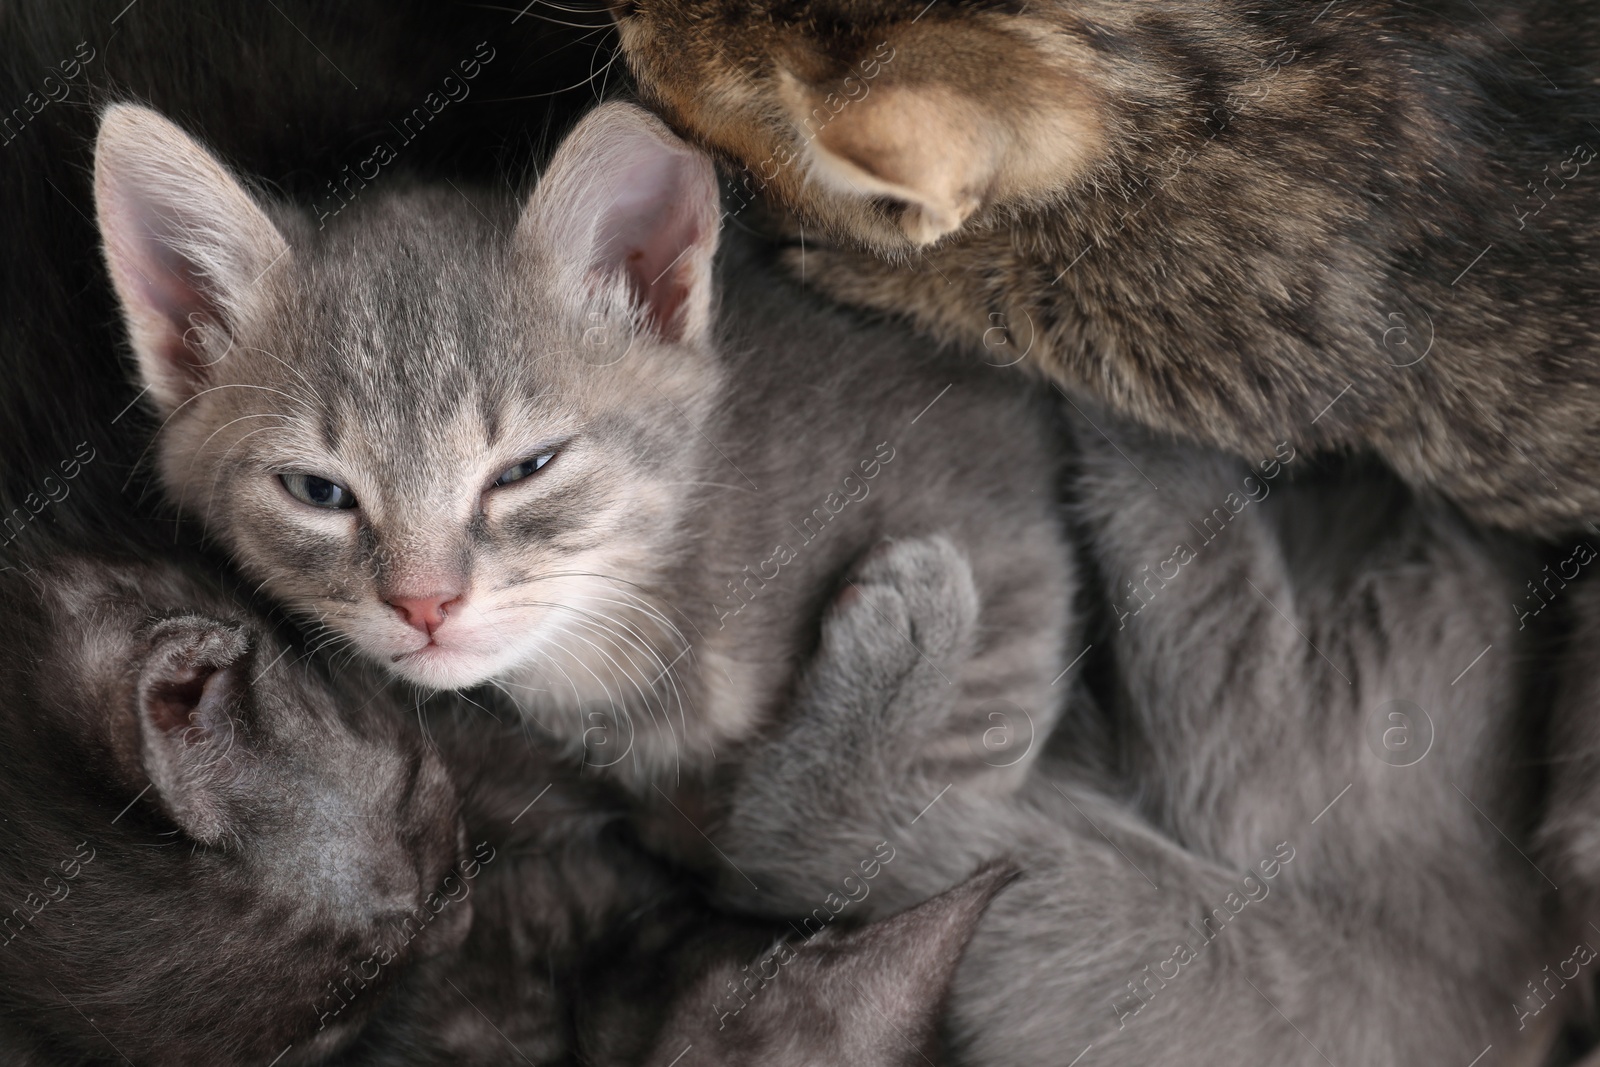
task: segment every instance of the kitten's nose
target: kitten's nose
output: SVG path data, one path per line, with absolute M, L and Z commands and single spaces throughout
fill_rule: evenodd
M 443 623 L 450 608 L 460 600 L 459 594 L 452 591 L 421 597 L 392 597 L 387 601 L 409 625 L 431 636 L 434 631 Z

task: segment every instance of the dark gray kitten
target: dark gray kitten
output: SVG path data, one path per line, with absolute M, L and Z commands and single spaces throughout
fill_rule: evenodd
M 783 947 L 787 927 L 720 916 L 627 835 L 620 798 L 532 745 L 455 712 L 430 716 L 428 744 L 385 696 L 332 682 L 282 644 L 266 625 L 187 568 L 60 556 L 0 572 L 8 622 L 0 623 L 0 797 L 9 815 L 0 821 L 0 1056 L 9 1067 L 133 1062 L 156 1065 L 452 1064 L 559 1063 L 576 1054 L 605 1067 L 730 1064 L 754 1047 L 780 1049 L 768 1062 L 909 1064 L 934 1047 L 935 1022 L 964 943 L 1011 872 L 996 868 L 896 919 Z M 715 1005 L 765 960 L 780 973 L 763 997 L 730 1023 Z M 846 980 L 860 992 L 842 1000 L 830 994 Z
M 336 1061 L 343 1067 L 582 1062 L 600 1067 L 706 1067 L 758 1062 L 784 1067 L 851 1063 L 882 1067 L 910 1067 L 940 1054 L 937 1025 L 959 957 L 987 904 L 1015 874 L 1009 867 L 994 867 L 907 912 L 861 928 L 797 935 L 787 924 L 736 918 L 712 910 L 684 878 L 644 852 L 628 825 L 630 807 L 617 789 L 580 774 L 515 727 L 487 725 L 478 709 L 459 706 L 431 716 L 428 724 L 462 790 L 464 819 L 484 861 L 466 869 L 474 928 L 458 950 L 417 964 L 385 1004 L 363 1043 Z
M 748 251 L 727 257 L 720 310 L 711 266 L 718 241 L 718 192 L 710 163 L 639 108 L 614 103 L 594 111 L 566 141 L 519 216 L 446 187 L 365 199 L 320 231 L 299 213 L 261 206 L 199 145 L 154 112 L 122 105 L 106 112 L 96 152 L 97 203 L 107 258 L 149 396 L 166 419 L 157 447 L 169 495 L 220 539 L 273 596 L 404 679 L 442 689 L 493 681 L 547 730 L 649 783 L 677 766 L 697 771 L 758 730 L 782 703 L 825 595 L 853 558 L 881 538 L 942 534 L 968 557 L 984 603 L 981 647 L 949 680 L 961 708 L 923 751 L 929 763 L 1009 789 L 1032 756 L 995 756 L 982 742 L 993 729 L 1048 730 L 1074 584 L 1053 499 L 1055 454 L 1048 407 L 1027 387 L 816 303 L 783 284 Z M 995 424 L 1010 428 L 1004 452 L 983 445 Z M 1032 723 L 1010 723 L 1017 707 L 1031 708 Z
M 10 1065 L 124 1062 L 159 1065 L 296 1065 L 316 1062 L 354 1037 L 404 965 L 458 944 L 471 921 L 471 905 L 435 913 L 441 886 L 458 877 L 465 844 L 454 791 L 438 756 L 388 703 L 341 691 L 260 621 L 210 584 L 178 566 L 63 557 L 0 570 L 0 809 L 0 1058 Z M 354 963 L 381 951 L 390 959 L 367 996 L 336 1017 L 320 1021 L 310 1002 L 346 986 Z
M 740 872 L 723 880 L 730 898 L 818 923 L 846 905 L 861 916 L 932 891 L 989 856 L 1020 856 L 1028 876 L 997 901 L 972 942 L 954 987 L 952 1027 L 962 1061 L 978 1064 L 1270 1064 L 1457 1065 L 1535 1058 L 1553 1035 L 1514 1010 L 1547 959 L 1542 898 L 1549 885 L 1524 855 L 1534 799 L 1528 795 L 1527 639 L 1513 610 L 1527 555 L 1475 533 L 1450 512 L 1416 502 L 1388 476 L 1289 481 L 1305 461 L 1288 449 L 1255 465 L 1170 445 L 1097 415 L 1104 436 L 1085 426 L 1076 495 L 1113 612 L 1108 648 L 1121 680 L 1116 708 L 1127 787 L 1110 790 L 1076 764 L 1078 737 L 1061 731 L 1017 795 L 1004 801 L 930 775 L 911 760 L 949 702 L 941 676 L 959 668 L 977 636 L 976 596 L 963 560 L 934 541 L 867 560 L 855 582 L 874 606 L 846 597 L 825 619 L 819 656 L 803 676 L 788 728 L 748 761 L 719 846 Z M 884 839 L 899 853 L 866 891 L 851 866 Z M 915 651 L 898 634 L 919 633 Z
M 818 1067 L 847 1064 L 880 1067 L 916 1067 L 947 1062 L 942 1013 L 959 960 L 987 906 L 1016 874 L 1008 865 L 994 865 L 938 896 L 895 916 L 855 929 L 830 928 L 809 934 L 774 933 L 755 923 L 736 924 L 724 918 L 712 926 L 712 937 L 697 929 L 697 944 L 710 943 L 714 962 L 681 988 L 642 1062 L 652 1067 L 763 1064 L 773 1067 Z M 650 998 L 654 983 L 640 980 L 634 963 L 633 985 L 603 1001 L 586 1028 L 592 1036 L 584 1052 L 593 1063 L 617 1062 L 608 1048 Z

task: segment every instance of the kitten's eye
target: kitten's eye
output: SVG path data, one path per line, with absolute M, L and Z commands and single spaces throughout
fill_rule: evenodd
M 296 499 L 310 506 L 325 509 L 351 509 L 356 507 L 356 499 L 348 489 L 332 481 L 313 475 L 293 473 L 283 473 L 279 477 L 286 490 Z
M 500 474 L 494 482 L 495 486 L 505 486 L 522 480 L 529 477 L 543 468 L 555 457 L 556 453 L 552 451 L 522 461 Z

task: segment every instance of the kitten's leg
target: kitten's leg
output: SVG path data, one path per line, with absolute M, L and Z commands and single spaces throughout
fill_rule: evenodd
M 1358 655 L 1361 689 L 1341 694 L 1291 645 L 1352 575 L 1358 590 L 1374 559 L 1350 547 L 1296 561 L 1264 510 L 1242 513 L 1181 601 L 1173 586 L 1166 615 L 1141 616 L 1147 632 L 1119 644 L 1119 658 L 1143 704 L 1132 725 L 1157 733 L 1140 764 L 1146 801 L 1172 829 L 1158 833 L 1136 808 L 1074 785 L 1056 764 L 1040 763 L 1020 796 L 1005 801 L 931 780 L 905 754 L 949 706 L 932 666 L 902 638 L 917 621 L 843 606 L 826 623 L 821 654 L 801 684 L 789 729 L 751 760 L 728 831 L 729 854 L 749 879 L 743 895 L 813 926 L 891 908 L 956 881 L 982 859 L 1011 853 L 1026 877 L 996 903 L 970 948 L 953 996 L 953 1029 L 972 1062 L 1059 1065 L 1092 1046 L 1095 1063 L 1465 1064 L 1494 1045 L 1493 1063 L 1518 1041 L 1515 993 L 1538 906 L 1535 874 L 1511 869 L 1515 852 L 1462 790 L 1469 790 L 1499 816 L 1496 760 L 1505 736 L 1492 717 L 1515 704 L 1504 669 L 1486 673 L 1477 692 L 1454 691 L 1439 671 L 1459 634 L 1449 625 L 1465 604 L 1478 610 L 1507 590 L 1479 546 L 1448 523 L 1416 522 L 1399 505 L 1378 515 L 1410 522 L 1392 560 L 1399 599 L 1324 623 L 1350 635 L 1335 647 Z M 1196 501 L 1223 499 L 1238 471 L 1230 461 L 1162 456 L 1162 445 L 1125 439 L 1089 470 L 1103 512 L 1128 518 L 1100 547 L 1113 573 L 1138 573 L 1137 563 L 1172 535 Z M 1368 751 L 1361 729 L 1368 705 L 1397 685 L 1426 696 L 1442 717 L 1436 757 L 1407 769 Z M 896 612 L 933 611 L 945 633 L 948 597 L 928 604 L 901 595 Z M 1294 614 L 1250 608 L 1250 584 Z M 1145 484 L 1133 463 L 1172 487 L 1170 498 Z M 1377 796 L 1342 795 L 1353 776 Z M 1490 619 L 1485 644 L 1515 629 Z M 1384 815 L 1385 794 L 1406 806 Z M 1381 766 L 1351 776 L 1363 757 Z M 1384 779 L 1421 766 L 1421 777 Z
M 1154 833 L 1124 806 L 1049 779 L 1050 764 L 1040 764 L 1026 793 L 1009 801 L 929 780 L 916 759 L 919 743 L 952 708 L 953 690 L 944 677 L 971 643 L 978 612 L 964 560 L 945 543 L 904 542 L 872 561 L 825 620 L 820 653 L 803 678 L 787 730 L 747 764 L 729 823 L 718 838 L 739 873 L 727 880 L 729 895 L 746 907 L 796 917 L 798 932 L 808 936 L 841 921 L 872 919 L 957 882 L 987 857 L 1011 854 L 1026 868 L 1023 880 L 997 901 L 968 951 L 953 1000 L 955 1027 L 976 1062 L 1060 1065 L 1091 1044 L 1100 1063 L 1143 1064 L 1184 1051 L 1185 1062 L 1234 1064 L 1246 1053 L 1276 1064 L 1320 1062 L 1291 1029 L 1264 1036 L 1253 981 L 1267 990 L 1303 981 L 1326 986 L 1340 971 L 1359 972 L 1365 955 L 1339 938 L 1302 961 L 1281 949 L 1316 919 L 1274 893 L 1272 881 L 1258 872 L 1245 884 L 1238 873 L 1183 851 Z M 1193 946 L 1170 980 L 1150 970 L 1180 956 L 1178 944 Z M 1230 930 L 1230 902 L 1249 898 L 1251 913 Z M 1198 1034 L 1210 1034 L 1211 1047 L 1192 1045 Z
M 793 912 L 809 910 L 861 861 L 872 859 L 884 828 L 909 819 L 933 794 L 920 757 L 926 740 L 944 724 L 961 695 L 957 680 L 973 648 L 978 618 L 978 596 L 967 560 L 948 539 L 932 536 L 882 544 L 865 558 L 823 619 L 819 652 L 803 673 L 784 727 L 745 762 L 720 840 L 743 875 L 728 880 L 729 892 L 766 911 Z M 874 900 L 874 913 L 887 913 L 931 895 L 913 890 Z M 951 884 L 974 866 L 962 862 L 948 868 Z

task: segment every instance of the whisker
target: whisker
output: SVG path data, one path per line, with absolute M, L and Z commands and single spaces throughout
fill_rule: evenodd
M 650 716 L 652 723 L 657 722 L 653 702 L 638 680 L 630 674 L 629 679 L 638 691 L 645 710 Z M 580 623 L 611 637 L 619 636 L 608 628 L 580 618 Z M 664 715 L 669 737 L 676 753 L 678 743 L 675 730 L 669 716 Z M 586 641 L 609 660 L 615 665 L 615 660 L 602 648 Z M 620 650 L 632 664 L 632 657 L 624 650 Z M 580 636 L 579 640 L 586 640 Z
M 214 392 L 229 388 L 254 389 L 277 394 L 302 407 L 308 406 L 303 398 L 298 398 L 273 387 L 241 383 L 225 383 L 206 388 L 187 398 L 173 409 L 161 423 L 134 461 L 134 470 L 138 469 L 173 419 L 188 405 Z M 129 482 L 125 482 L 123 488 L 126 489 L 132 477 L 131 472 Z M 297 416 L 284 416 L 292 419 Z
M 256 434 L 279 428 L 280 427 L 261 427 L 240 436 L 219 458 L 216 471 L 213 475 L 208 495 L 206 508 L 201 520 L 201 529 L 209 532 L 209 518 L 215 502 L 216 493 L 223 476 L 234 473 L 227 468 L 224 461 L 245 441 Z M 207 438 L 206 444 L 226 427 L 249 418 L 284 418 L 284 416 L 272 414 L 261 414 L 240 417 L 231 421 Z M 192 473 L 194 465 L 204 445 L 191 458 L 189 469 L 185 476 Z

